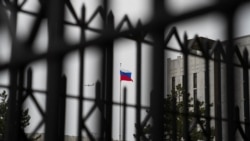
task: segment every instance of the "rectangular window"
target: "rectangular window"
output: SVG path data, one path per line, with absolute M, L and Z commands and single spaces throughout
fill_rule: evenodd
M 175 77 L 172 77 L 172 90 L 175 90 Z
M 185 78 L 184 74 L 183 76 L 182 74 L 182 85 L 184 89 Z
M 193 88 L 197 88 L 197 73 L 193 73 Z
M 194 103 L 197 99 L 197 89 L 194 89 L 193 91 Z

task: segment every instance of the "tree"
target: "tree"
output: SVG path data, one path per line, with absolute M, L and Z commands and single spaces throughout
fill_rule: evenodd
M 180 141 L 183 139 L 183 119 L 185 118 L 184 111 L 183 93 L 185 92 L 183 88 L 179 83 L 172 92 L 169 94 L 167 96 L 164 100 L 164 127 L 165 139 L 166 141 L 170 141 L 174 139 Z M 204 140 L 205 135 L 202 131 L 202 128 L 205 129 L 206 125 L 205 119 L 200 117 L 204 116 L 205 112 L 204 101 L 200 102 L 199 100 L 195 100 L 191 97 L 189 97 L 188 102 L 188 110 L 189 108 L 188 115 L 188 120 L 190 124 L 189 130 L 190 134 L 191 141 Z M 151 126 L 152 125 L 148 124 L 144 127 L 143 126 L 142 134 L 144 135 L 144 139 L 146 136 L 148 140 L 151 140 Z M 215 137 L 213 132 L 214 130 L 212 127 L 212 131 L 211 138 Z M 150 113 L 150 109 L 146 112 Z M 134 136 L 138 136 L 135 133 Z
M 4 138 L 4 133 L 6 128 L 5 126 L 8 119 L 7 115 L 8 107 L 8 102 L 7 95 L 5 91 L 1 92 L 3 93 L 0 93 L 0 140 Z M 29 111 L 30 110 L 26 109 L 21 111 L 21 119 L 20 121 L 21 125 L 20 125 L 22 130 L 23 129 L 29 125 L 29 121 L 31 117 L 30 118 Z

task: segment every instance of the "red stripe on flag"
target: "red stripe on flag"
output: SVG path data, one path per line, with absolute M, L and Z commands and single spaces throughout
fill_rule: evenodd
M 125 75 L 121 75 L 120 80 L 123 81 L 133 81 L 131 78 Z

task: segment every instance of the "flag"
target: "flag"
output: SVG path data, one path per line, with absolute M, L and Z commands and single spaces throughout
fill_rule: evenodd
M 131 74 L 133 74 L 129 71 L 125 70 L 120 70 L 120 81 L 132 81 L 133 83 L 132 77 L 131 79 Z

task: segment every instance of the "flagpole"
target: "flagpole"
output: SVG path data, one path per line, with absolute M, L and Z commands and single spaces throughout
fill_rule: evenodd
M 120 102 L 119 109 L 120 107 L 119 112 L 119 141 L 121 141 L 121 78 L 120 80 L 120 100 L 119 104 Z M 120 72 L 121 70 L 121 62 L 120 64 Z M 120 77 L 121 77 L 121 76 L 120 75 Z

